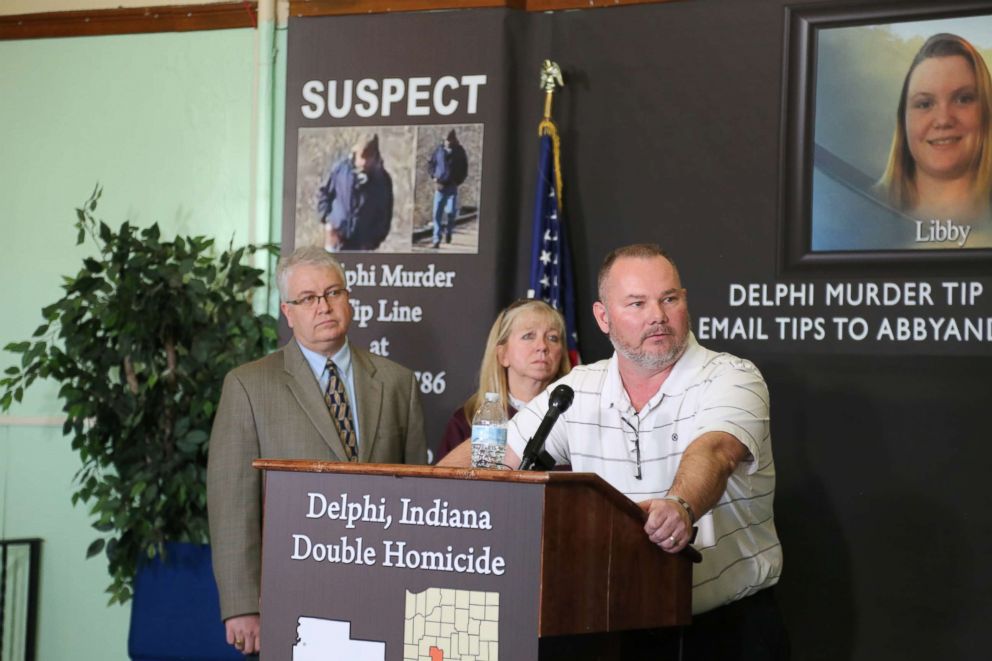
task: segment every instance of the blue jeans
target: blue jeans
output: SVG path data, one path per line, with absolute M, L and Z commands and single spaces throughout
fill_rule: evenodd
M 435 191 L 433 206 L 433 235 L 432 240 L 435 245 L 440 243 L 443 231 L 448 242 L 450 242 L 454 225 L 455 218 L 458 207 L 457 198 L 457 188 L 449 191 L 445 190 Z

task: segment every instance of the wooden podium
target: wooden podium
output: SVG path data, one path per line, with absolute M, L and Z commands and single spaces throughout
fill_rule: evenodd
M 684 626 L 691 620 L 691 566 L 695 549 L 671 556 L 652 544 L 643 532 L 644 515 L 635 504 L 592 473 L 502 471 L 304 461 L 257 460 L 254 467 L 265 470 L 262 596 L 263 661 L 345 658 L 355 661 L 394 661 L 576 659 L 618 659 L 629 631 Z

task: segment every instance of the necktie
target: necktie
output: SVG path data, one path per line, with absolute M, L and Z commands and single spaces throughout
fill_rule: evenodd
M 330 413 L 336 424 L 341 439 L 350 462 L 358 462 L 358 457 L 356 439 L 352 417 L 343 381 L 340 377 L 333 362 L 329 358 L 326 365 L 329 375 L 328 384 L 324 394 L 324 399 Z

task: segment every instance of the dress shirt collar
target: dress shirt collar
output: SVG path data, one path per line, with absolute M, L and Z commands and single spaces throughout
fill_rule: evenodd
M 322 354 L 311 350 L 298 343 L 301 350 L 314 375 L 318 382 L 324 383 L 326 378 L 325 376 L 327 357 Z M 347 339 L 340 350 L 330 358 L 336 366 L 340 377 L 346 379 L 350 377 L 352 365 L 352 356 L 349 343 Z
M 644 406 L 643 411 L 649 411 L 667 395 L 677 394 L 684 389 L 705 360 L 705 350 L 698 343 L 691 330 L 688 336 L 685 350 L 682 355 L 676 362 L 668 376 L 657 391 Z M 634 410 L 621 379 L 617 354 L 614 352 L 607 365 L 606 381 L 602 390 L 600 406 L 605 409 L 617 408 L 624 415 L 640 413 Z

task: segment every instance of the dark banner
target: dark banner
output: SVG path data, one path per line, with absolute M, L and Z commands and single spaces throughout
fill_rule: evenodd
M 349 337 L 353 343 L 414 369 L 420 382 L 430 446 L 436 445 L 448 416 L 474 391 L 484 342 L 502 290 L 509 291 L 510 278 L 501 281 L 498 255 L 507 224 L 517 225 L 501 203 L 502 175 L 506 168 L 505 11 L 481 11 L 293 19 L 289 25 L 283 237 L 284 252 L 301 245 L 321 245 L 335 253 L 345 268 L 355 314 Z
M 778 271 L 790 281 L 730 280 L 717 312 L 698 319 L 700 339 L 747 342 L 765 347 L 889 354 L 992 355 L 992 293 L 987 275 L 992 265 L 992 153 L 990 149 L 992 21 L 987 5 L 948 2 L 932 6 L 896 3 L 885 8 L 844 5 L 797 8 L 788 15 L 783 119 L 782 202 L 780 209 Z
M 896 144 L 902 89 L 923 44 L 940 34 L 956 35 L 982 58 L 971 83 L 942 86 L 961 66 L 930 80 L 935 65 L 962 65 L 958 55 L 928 63 L 909 84 L 920 94 L 912 108 L 922 115 L 935 101 L 992 117 L 986 75 L 992 56 L 989 3 L 971 0 L 924 3 L 907 0 L 706 0 L 547 13 L 486 10 L 293 20 L 290 31 L 285 205 L 286 250 L 308 231 L 311 242 L 327 241 L 320 194 L 333 168 L 370 131 L 375 134 L 394 188 L 390 230 L 376 250 L 339 253 L 350 271 L 358 310 L 352 338 L 420 372 L 432 444 L 451 411 L 471 392 L 487 329 L 498 307 L 526 291 L 541 100 L 536 74 L 544 57 L 560 63 L 566 87 L 555 95 L 554 116 L 561 134 L 564 216 L 571 240 L 581 353 L 587 363 L 607 357 L 613 350 L 591 315 L 600 261 L 615 246 L 647 241 L 660 243 L 677 261 L 700 343 L 754 360 L 770 385 L 776 468 L 776 520 L 787 565 L 777 590 L 797 655 L 807 659 L 965 657 L 984 643 L 992 574 L 979 561 L 992 536 L 984 509 L 988 436 L 985 413 L 992 346 L 992 222 L 988 208 L 989 168 L 946 207 L 892 197 L 897 172 L 885 173 Z M 458 207 L 479 206 L 477 252 L 454 252 L 463 245 L 457 224 L 450 244 L 423 240 L 435 207 L 420 192 L 434 143 L 446 138 L 449 126 L 461 137 L 469 168 Z M 987 133 L 945 133 L 923 141 L 960 165 L 960 147 L 992 144 Z M 421 286 L 397 287 L 396 270 L 421 274 Z M 954 126 L 974 129 L 973 115 L 957 115 Z

